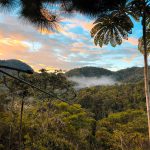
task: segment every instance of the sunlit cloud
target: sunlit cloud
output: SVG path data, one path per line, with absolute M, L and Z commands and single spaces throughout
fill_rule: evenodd
M 34 42 L 24 41 L 22 43 L 28 46 L 30 52 L 34 52 L 38 51 L 42 48 L 42 44 L 38 42 Z
M 122 67 L 123 68 L 136 65 L 136 64 L 141 65 L 142 63 L 138 62 L 139 57 L 143 57 L 137 51 L 138 38 L 135 33 L 133 37 L 132 36 L 120 46 L 113 48 L 109 45 L 102 48 L 94 45 L 93 40 L 90 36 L 90 31 L 93 25 L 94 21 L 87 18 L 83 16 L 78 15 L 73 18 L 64 18 L 62 21 L 61 26 L 58 32 L 53 32 L 43 29 L 42 32 L 36 28 L 32 27 L 31 25 L 27 25 L 19 22 L 16 16 L 2 15 L 6 17 L 0 20 L 0 59 L 17 59 L 22 60 L 30 65 L 37 71 L 42 68 L 46 68 L 48 70 L 52 70 L 63 69 L 68 70 L 72 68 L 86 66 L 96 66 L 105 68 L 113 70 L 116 70 Z
M 131 44 L 135 46 L 139 45 L 138 44 L 138 39 L 133 37 L 129 37 L 131 38 L 128 38 L 128 40 L 125 40 L 123 41 Z
M 47 70 L 49 72 L 54 72 L 55 70 L 59 70 L 59 68 L 56 68 L 52 66 L 48 66 L 44 64 L 38 64 L 36 70 L 38 72 L 41 70 L 39 69 L 43 69 L 43 68 Z
M 124 58 L 121 60 L 127 63 L 131 63 L 137 56 L 137 54 L 133 54 L 133 55 L 130 56 L 132 57 Z
M 67 25 L 68 29 L 79 27 L 84 28 L 82 29 L 89 32 L 92 28 L 93 26 L 93 22 L 95 21 L 90 21 L 86 19 L 83 17 L 82 18 L 78 19 L 80 18 L 67 19 L 63 20 L 69 23 Z
M 0 44 L 2 44 L 10 46 L 20 45 L 26 47 L 28 47 L 28 45 L 19 40 L 8 38 L 2 38 L 4 39 L 0 39 Z

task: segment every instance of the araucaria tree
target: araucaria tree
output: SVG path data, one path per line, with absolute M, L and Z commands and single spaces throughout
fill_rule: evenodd
M 59 21 L 57 20 L 59 20 L 56 14 L 53 14 L 48 8 L 46 4 L 47 2 L 48 4 L 48 0 L 47 1 L 43 0 L 23 0 L 0 0 L 0 11 L 10 11 L 8 12 L 16 11 L 14 12 L 19 11 L 18 14 L 19 18 L 26 23 L 30 23 L 34 25 L 36 27 L 41 29 L 42 30 L 44 29 L 53 31 L 56 30 L 57 30 L 57 26 Z

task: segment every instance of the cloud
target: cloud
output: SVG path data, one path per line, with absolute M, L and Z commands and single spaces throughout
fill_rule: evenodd
M 4 38 L 0 39 L 0 44 L 3 45 L 14 46 L 14 48 L 17 44 L 18 45 L 25 47 L 28 47 L 28 45 L 24 44 L 22 41 L 10 38 Z
M 88 63 L 88 58 L 90 54 L 99 54 L 102 52 L 94 49 L 94 45 L 89 45 L 92 43 L 88 42 L 86 45 L 85 42 L 78 42 L 78 38 L 79 40 L 81 36 L 82 35 L 74 33 L 65 31 L 58 33 L 52 34 L 50 35 L 46 33 L 42 34 L 36 30 L 36 29 L 31 26 L 27 25 L 26 27 L 17 22 L 17 19 L 14 17 L 12 17 L 11 20 L 12 24 L 9 24 L 5 22 L 11 19 L 8 18 L 3 22 L 0 22 L 0 32 L 1 42 L 0 46 L 1 50 L 0 51 L 2 55 L 1 59 L 9 59 L 14 58 L 22 60 L 24 60 L 37 69 L 40 69 L 41 66 L 37 64 L 44 64 L 46 68 L 47 67 L 52 66 L 55 68 L 59 68 L 64 67 L 61 69 L 66 69 L 74 67 L 73 63 L 77 62 L 79 63 L 75 65 L 81 65 L 84 61 Z M 93 60 L 98 56 L 92 56 Z M 73 58 L 72 60 L 72 56 L 76 56 Z
M 68 29 L 70 29 L 78 27 L 84 28 L 82 29 L 88 32 L 92 29 L 93 23 L 94 21 L 89 20 L 91 21 L 89 21 L 86 17 L 82 16 L 79 17 L 81 18 L 77 18 L 69 19 L 66 18 L 62 21 L 68 22 L 68 26 L 67 24 Z
M 126 42 L 131 44 L 132 45 L 137 46 L 138 44 L 138 39 L 133 37 L 129 37 L 128 40 L 123 40 Z
M 103 76 L 99 78 L 97 77 L 80 77 L 72 76 L 74 77 L 70 77 L 69 80 L 74 82 L 78 85 L 75 85 L 75 88 L 78 89 L 89 87 L 104 85 L 113 85 L 118 83 L 116 80 L 111 77 L 107 76 Z
M 3 15 L 2 19 L 0 21 L 0 59 L 18 59 L 23 60 L 30 64 L 37 70 L 43 68 L 41 67 L 48 68 L 56 69 L 60 68 L 63 69 L 68 70 L 75 67 L 90 66 L 95 65 L 93 66 L 105 67 L 109 69 L 114 68 L 119 66 L 124 67 L 130 65 L 124 61 L 128 61 L 132 65 L 134 65 L 135 61 L 132 61 L 128 58 L 131 58 L 137 62 L 137 58 L 134 59 L 131 55 L 136 54 L 138 55 L 137 46 L 137 39 L 132 37 L 128 38 L 130 39 L 120 46 L 117 46 L 115 49 L 109 46 L 106 46 L 102 48 L 95 46 L 90 36 L 90 30 L 92 26 L 92 21 L 82 16 L 78 15 L 73 18 L 65 19 L 63 20 L 62 25 L 61 31 L 56 33 L 43 31 L 42 33 L 31 25 L 22 23 L 16 16 Z M 43 66 L 39 65 L 43 63 Z M 123 58 L 124 62 L 121 61 Z
M 124 58 L 121 60 L 127 63 L 131 63 L 137 56 L 137 54 L 133 54 L 133 55 L 130 56 L 132 57 Z
M 61 30 L 59 34 L 61 33 L 63 35 L 69 38 L 73 39 L 77 39 L 81 36 L 79 34 L 71 33 L 73 32 L 68 32 L 68 30 Z

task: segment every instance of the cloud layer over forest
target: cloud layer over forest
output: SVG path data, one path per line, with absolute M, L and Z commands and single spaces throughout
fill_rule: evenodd
M 76 83 L 75 88 L 78 89 L 89 87 L 104 85 L 113 85 L 118 83 L 114 78 L 109 76 L 95 77 L 80 77 L 72 76 L 74 77 L 69 77 L 69 80 L 74 82 Z

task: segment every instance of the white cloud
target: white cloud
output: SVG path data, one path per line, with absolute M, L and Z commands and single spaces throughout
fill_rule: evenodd
M 115 79 L 109 76 L 103 76 L 99 78 L 97 77 L 80 77 L 72 76 L 74 77 L 70 77 L 69 80 L 74 82 L 78 84 L 74 86 L 76 87 L 74 88 L 79 89 L 89 87 L 103 85 L 113 85 L 117 83 L 118 83 Z

